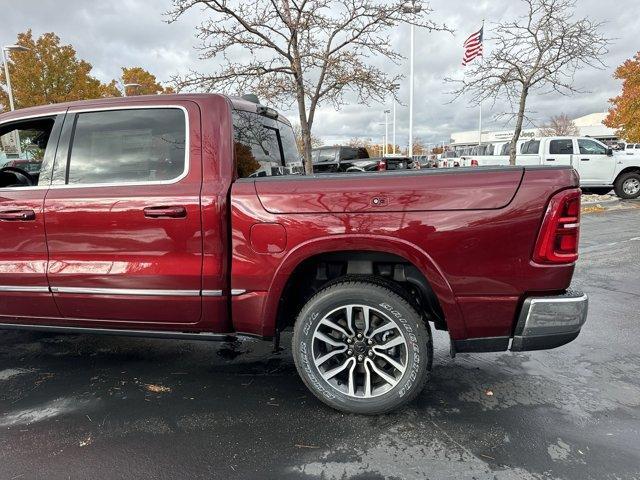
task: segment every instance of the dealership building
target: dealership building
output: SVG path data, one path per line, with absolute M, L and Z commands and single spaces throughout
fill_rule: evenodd
M 606 126 L 602 123 L 607 115 L 606 111 L 599 113 L 594 113 L 577 118 L 573 120 L 580 133 L 578 134 L 581 136 L 594 138 L 609 144 L 614 143 L 620 140 L 616 134 L 616 131 Z M 453 133 L 450 142 L 451 146 L 455 148 L 478 145 L 479 131 L 477 130 L 468 131 Z M 513 136 L 514 130 L 490 131 L 483 130 L 481 136 L 481 143 L 505 142 L 511 140 Z M 523 139 L 539 137 L 541 132 L 536 128 L 531 129 L 523 129 L 521 135 Z

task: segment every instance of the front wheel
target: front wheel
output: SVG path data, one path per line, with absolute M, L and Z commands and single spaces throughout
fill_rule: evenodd
M 630 172 L 619 176 L 615 183 L 614 189 L 617 196 L 623 199 L 634 199 L 640 197 L 640 173 L 634 172 Z
M 294 330 L 292 351 L 297 369 L 306 386 L 324 403 L 341 411 L 364 414 L 378 414 L 390 411 L 412 400 L 423 388 L 431 366 L 433 350 L 429 326 L 410 303 L 391 289 L 375 283 L 349 280 L 333 284 L 322 290 L 309 300 L 299 315 Z

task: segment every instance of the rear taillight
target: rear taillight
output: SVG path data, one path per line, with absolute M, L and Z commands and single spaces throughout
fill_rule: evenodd
M 479 165 L 478 160 L 474 159 L 472 159 L 470 165 L 473 166 L 477 166 Z
M 384 171 L 387 169 L 387 165 L 385 160 L 379 160 L 377 166 L 377 170 L 380 171 Z
M 538 263 L 549 264 L 562 264 L 575 262 L 578 258 L 578 251 L 580 220 L 580 213 L 581 191 L 577 189 L 571 189 L 559 193 L 552 197 L 546 211 L 533 255 L 533 260 Z

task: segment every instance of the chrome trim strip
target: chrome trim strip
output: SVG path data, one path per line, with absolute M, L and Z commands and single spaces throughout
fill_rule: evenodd
M 223 295 L 223 291 L 221 290 L 202 290 L 202 296 L 219 297 Z
M 247 292 L 247 290 L 245 289 L 232 289 L 231 291 L 231 295 L 234 296 L 242 295 L 243 294 Z
M 130 289 L 108 288 L 94 288 L 72 287 L 58 287 L 52 286 L 50 290 L 54 293 L 71 294 L 84 294 L 107 295 L 118 295 L 141 296 L 200 296 L 200 290 L 179 290 L 157 289 Z
M 0 124 L 7 124 L 33 118 L 39 118 L 39 117 L 43 118 L 51 116 L 59 115 L 67 113 L 68 108 L 64 110 L 57 110 L 49 112 L 26 115 L 17 116 L 10 118 L 4 119 L 0 118 Z M 18 111 L 11 112 L 3 112 L 1 116 L 5 114 L 12 114 Z
M 0 292 L 21 292 L 42 293 L 50 293 L 49 286 L 0 286 Z
M 117 187 L 165 185 L 177 183 L 188 175 L 190 168 L 191 159 L 190 154 L 190 118 L 187 110 L 184 106 L 175 104 L 149 105 L 141 103 L 137 105 L 133 105 L 109 107 L 102 107 L 75 109 L 73 106 L 68 108 L 67 115 L 73 115 L 83 113 L 87 113 L 120 110 L 137 110 L 167 108 L 179 109 L 183 111 L 185 118 L 185 164 L 183 172 L 176 178 L 169 180 L 142 182 L 127 182 L 105 183 L 99 183 L 75 185 L 71 184 L 51 184 L 48 188 L 55 189 L 79 189 L 84 188 Z
M 35 324 L 26 324 L 0 323 L 0 329 L 25 330 L 46 331 L 59 333 L 82 334 L 97 334 L 154 338 L 170 338 L 186 340 L 228 341 L 233 341 L 236 337 L 235 333 L 221 334 L 206 332 L 186 332 L 174 331 L 140 330 L 110 329 L 112 328 L 95 328 L 68 326 L 55 326 Z

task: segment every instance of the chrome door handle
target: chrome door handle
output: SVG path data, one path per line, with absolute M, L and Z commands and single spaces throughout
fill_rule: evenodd
M 36 216 L 35 212 L 32 210 L 12 210 L 10 211 L 0 211 L 0 220 L 11 221 L 31 221 L 35 220 Z
M 183 206 L 158 206 L 156 207 L 147 207 L 143 209 L 145 217 L 152 218 L 183 218 L 187 216 L 186 208 Z

